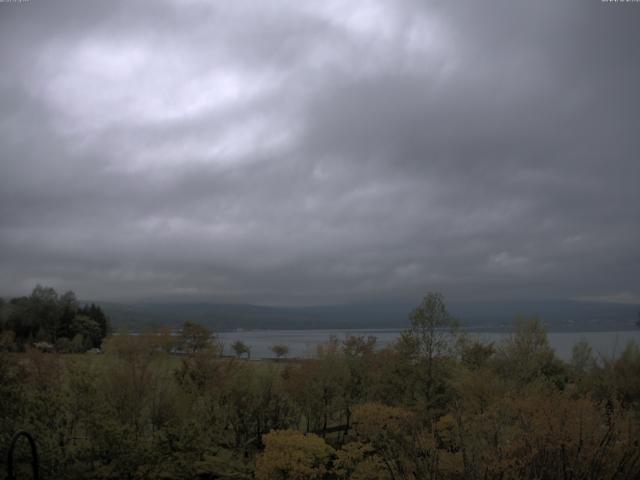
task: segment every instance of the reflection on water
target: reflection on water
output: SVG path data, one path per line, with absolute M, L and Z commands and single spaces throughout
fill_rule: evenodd
M 350 335 L 368 335 L 377 336 L 377 347 L 384 347 L 397 338 L 402 330 L 394 329 L 344 330 L 260 330 L 220 333 L 219 337 L 225 343 L 225 354 L 231 354 L 230 345 L 234 340 L 240 340 L 250 347 L 252 358 L 272 358 L 276 356 L 269 349 L 276 344 L 283 344 L 289 346 L 289 357 L 310 357 L 314 355 L 317 345 L 327 341 L 332 334 L 342 339 Z M 619 355 L 631 338 L 640 344 L 640 330 L 633 331 L 579 332 L 548 333 L 549 342 L 559 357 L 566 360 L 570 358 L 572 347 L 583 338 L 592 346 L 595 354 L 608 357 Z M 470 336 L 477 337 L 486 342 L 493 342 L 497 345 L 509 334 L 505 333 L 474 333 Z

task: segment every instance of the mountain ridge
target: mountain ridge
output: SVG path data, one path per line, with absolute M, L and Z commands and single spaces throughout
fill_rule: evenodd
M 267 329 L 278 330 L 325 329 L 406 328 L 409 324 L 408 315 L 415 306 L 407 303 L 379 303 L 312 306 L 269 306 L 249 304 L 219 303 L 202 301 L 194 302 L 181 302 L 144 301 L 130 303 L 98 302 L 110 317 L 115 329 L 142 330 L 166 325 L 176 327 L 186 320 L 202 323 L 217 331 L 226 331 L 238 329 Z M 550 331 L 632 330 L 636 328 L 640 317 L 640 305 L 566 300 L 547 301 L 473 302 L 454 302 L 449 305 L 449 310 L 462 327 L 473 329 L 496 330 L 509 330 L 518 318 L 539 317 Z

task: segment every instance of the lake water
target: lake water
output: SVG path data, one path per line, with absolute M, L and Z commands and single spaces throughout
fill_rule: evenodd
M 331 335 L 337 336 L 340 340 L 352 335 L 371 335 L 377 337 L 377 347 L 382 348 L 400 336 L 401 330 L 395 329 L 345 330 L 258 330 L 218 333 L 225 346 L 225 354 L 232 354 L 230 344 L 236 340 L 240 340 L 250 347 L 252 358 L 272 358 L 276 356 L 269 350 L 275 343 L 289 346 L 289 357 L 312 357 L 318 345 L 327 341 Z M 620 354 L 630 340 L 634 340 L 640 344 L 640 329 L 631 331 L 577 332 L 548 333 L 548 339 L 551 346 L 559 357 L 565 360 L 570 358 L 573 346 L 581 340 L 586 340 L 591 346 L 596 354 L 608 358 L 614 357 Z M 498 344 L 510 334 L 506 333 L 481 332 L 469 334 L 473 337 L 479 338 L 483 341 Z

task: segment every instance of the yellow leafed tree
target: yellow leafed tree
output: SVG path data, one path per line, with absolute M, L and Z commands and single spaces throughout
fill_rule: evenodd
M 256 479 L 261 480 L 290 480 L 321 479 L 325 477 L 334 452 L 333 448 L 326 444 L 324 440 L 315 434 L 305 434 L 292 430 L 278 430 L 267 434 L 262 437 L 265 448 L 263 453 L 256 459 Z

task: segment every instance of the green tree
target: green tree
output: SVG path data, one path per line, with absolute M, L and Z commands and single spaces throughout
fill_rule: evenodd
M 275 354 L 278 359 L 282 358 L 287 356 L 289 352 L 289 347 L 286 345 L 280 344 L 276 344 L 271 347 L 271 351 Z
M 111 333 L 111 327 L 110 320 L 99 306 L 93 303 L 90 305 L 86 305 L 78 312 L 91 318 L 100 326 L 101 334 L 102 338 L 106 337 L 107 335 Z
M 640 412 L 640 347 L 634 340 L 630 340 L 627 344 L 621 355 L 613 362 L 609 366 L 608 370 L 614 385 L 614 389 L 619 399 L 627 405 L 632 405 Z
M 345 376 L 345 384 L 343 390 L 345 414 L 346 418 L 346 430 L 350 429 L 353 406 L 359 402 L 365 401 L 368 397 L 371 384 L 371 378 L 372 360 L 375 354 L 375 348 L 377 340 L 375 336 L 350 336 L 342 341 L 342 352 L 344 357 L 343 361 L 347 368 L 348 372 Z
M 63 337 L 68 339 L 73 337 L 72 328 L 72 321 L 79 312 L 79 306 L 74 292 L 68 291 L 60 297 L 60 308 L 61 306 L 60 316 L 58 321 L 56 334 L 58 338 Z
M 377 341 L 377 337 L 368 335 L 368 337 L 351 335 L 343 340 L 342 345 L 343 352 L 350 357 L 357 357 L 362 358 L 373 354 Z
M 596 365 L 596 361 L 591 346 L 583 339 L 573 346 L 571 359 L 569 364 L 572 370 L 572 373 L 577 376 L 583 376 L 592 370 Z
M 183 350 L 189 353 L 194 353 L 203 350 L 209 349 L 213 347 L 212 339 L 213 335 L 210 329 L 203 325 L 189 321 L 184 321 L 181 331 L 181 345 Z
M 545 378 L 563 384 L 563 364 L 556 358 L 553 350 L 549 345 L 546 331 L 538 318 L 532 318 L 525 321 L 520 320 L 516 322 L 515 332 L 508 337 L 498 351 L 497 363 L 499 371 L 506 377 L 522 385 L 528 384 L 536 379 Z
M 244 342 L 240 340 L 236 340 L 231 344 L 231 348 L 234 352 L 237 357 L 239 358 L 246 354 L 248 359 L 249 357 L 250 359 L 250 347 L 247 346 Z
M 420 376 L 421 389 L 427 403 L 432 405 L 435 400 L 437 383 L 441 382 L 441 372 L 444 356 L 452 352 L 453 338 L 457 331 L 457 322 L 447 309 L 442 294 L 438 293 L 428 293 L 417 308 L 412 311 L 409 317 L 411 323 L 411 327 L 402 334 L 397 347 L 404 357 L 408 357 L 413 364 L 415 373 Z
M 100 346 L 102 339 L 102 332 L 100 327 L 96 321 L 85 315 L 76 315 L 71 322 L 70 332 L 73 336 L 73 343 L 77 342 L 75 339 L 79 334 L 85 341 L 85 346 L 88 346 L 82 351 L 85 351 L 89 348 Z
M 70 339 L 80 333 L 93 346 L 98 346 L 109 331 L 109 321 L 102 309 L 94 304 L 80 308 L 74 291 L 68 291 L 59 296 L 53 288 L 37 285 L 29 297 L 23 297 L 13 298 L 2 311 L 0 328 L 4 330 L 10 330 L 14 332 L 18 349 L 23 349 L 35 341 L 58 345 L 58 338 Z M 75 319 L 79 316 L 83 317 L 81 321 Z M 61 344 L 65 345 L 67 340 L 62 340 Z M 86 323 L 87 318 L 91 320 L 90 324 Z M 99 327 L 96 331 L 94 324 Z
M 484 343 L 479 339 L 473 339 L 468 336 L 463 334 L 458 337 L 456 348 L 457 348 L 461 363 L 467 368 L 471 370 L 480 369 L 484 367 L 494 355 L 496 351 L 493 342 L 488 343 Z
M 57 337 L 57 332 L 59 321 L 61 308 L 57 292 L 52 287 L 44 287 L 38 284 L 33 290 L 29 302 L 29 313 L 33 318 L 38 327 L 44 334 L 40 334 L 42 340 L 54 343 Z

